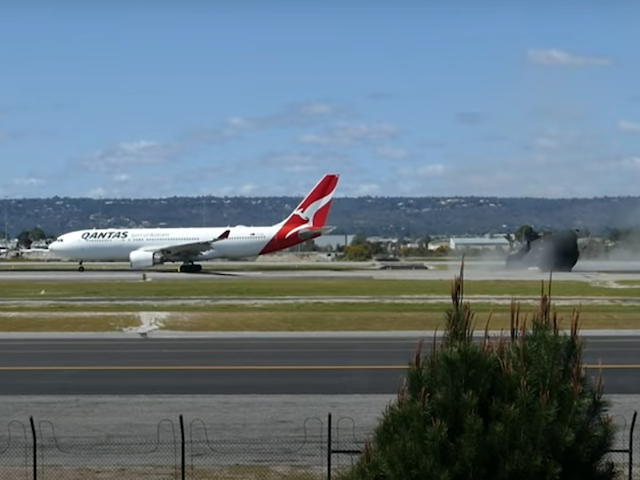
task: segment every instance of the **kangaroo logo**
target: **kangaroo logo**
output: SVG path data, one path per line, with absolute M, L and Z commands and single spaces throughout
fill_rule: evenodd
M 298 208 L 293 212 L 290 218 L 290 221 L 295 217 L 305 222 L 296 226 L 286 234 L 285 238 L 288 238 L 295 233 L 307 227 L 315 226 L 315 217 L 321 209 L 330 203 L 332 199 L 333 190 L 323 197 L 313 202 L 306 207 Z

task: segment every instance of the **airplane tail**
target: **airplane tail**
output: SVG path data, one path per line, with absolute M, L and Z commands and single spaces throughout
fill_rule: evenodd
M 275 225 L 277 232 L 265 247 L 260 254 L 270 253 L 288 248 L 300 243 L 332 232 L 336 227 L 325 225 L 332 202 L 333 196 L 340 176 L 336 174 L 326 174 L 322 178 L 289 216 L 281 222 Z
M 326 174 L 320 180 L 287 218 L 278 224 L 278 226 L 295 228 L 299 226 L 312 227 L 324 227 L 330 210 L 333 197 L 339 178 L 339 174 Z

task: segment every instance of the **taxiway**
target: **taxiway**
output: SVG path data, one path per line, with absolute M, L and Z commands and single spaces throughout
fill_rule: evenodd
M 317 339 L 312 337 L 293 339 L 274 338 L 234 339 L 191 338 L 181 339 L 56 339 L 0 341 L 0 395 L 100 395 L 261 394 L 319 394 L 394 394 L 408 362 L 414 353 L 417 336 L 386 339 L 331 338 Z M 588 339 L 585 361 L 592 369 L 602 363 L 606 394 L 640 394 L 640 336 L 628 337 L 594 337 Z M 430 348 L 426 341 L 425 352 Z

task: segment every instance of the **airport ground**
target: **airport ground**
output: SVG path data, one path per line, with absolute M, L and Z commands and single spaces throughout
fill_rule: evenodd
M 314 270 L 301 268 L 246 271 L 234 264 L 236 270 L 199 275 L 178 274 L 173 271 L 151 271 L 143 282 L 140 273 L 87 268 L 86 272 L 26 269 L 24 263 L 0 270 L 1 301 L 0 332 L 0 417 L 5 421 L 51 420 L 58 438 L 97 435 L 158 438 L 157 422 L 184 415 L 187 422 L 202 418 L 211 437 L 221 441 L 241 438 L 264 439 L 280 436 L 303 436 L 304 419 L 315 416 L 325 423 L 329 411 L 337 418 L 349 416 L 355 431 L 343 431 L 359 438 L 370 432 L 387 403 L 394 399 L 400 378 L 419 336 L 430 336 L 428 318 L 442 317 L 447 299 L 447 287 L 460 265 L 452 260 L 432 269 L 380 270 L 373 265 L 361 270 L 351 266 L 343 271 Z M 639 303 L 640 265 L 584 263 L 570 273 L 553 275 L 554 301 L 568 312 L 580 303 L 594 325 L 588 332 L 586 361 L 592 368 L 602 362 L 606 393 L 613 403 L 612 410 L 619 424 L 627 423 L 640 404 L 640 327 L 635 326 Z M 548 274 L 532 271 L 506 271 L 495 263 L 467 261 L 465 274 L 474 303 L 486 314 L 490 307 L 505 312 L 512 297 L 494 289 L 509 285 L 517 298 L 534 302 L 540 281 L 549 279 Z M 251 311 L 253 327 L 273 314 L 284 316 L 289 308 L 291 317 L 311 318 L 302 331 L 274 331 L 274 327 L 236 332 L 231 321 L 225 328 L 202 328 L 190 331 L 162 328 L 163 312 L 223 317 Z M 74 317 L 71 327 L 91 324 L 97 315 L 133 312 L 138 324 L 96 333 L 86 328 L 75 334 L 69 326 L 63 333 L 14 328 L 8 333 L 2 324 L 24 324 L 44 312 L 49 320 Z M 390 331 L 384 323 L 364 333 L 346 325 L 358 317 L 360 322 L 371 322 L 372 316 L 414 318 L 417 324 L 405 323 L 403 331 Z M 341 310 L 343 322 L 315 332 L 311 327 L 314 319 L 337 316 Z M 285 281 L 299 292 L 316 289 L 323 281 L 339 292 L 307 292 L 305 298 L 282 290 Z M 372 286 L 374 300 L 364 291 L 350 291 L 364 282 Z M 118 288 L 125 297 L 114 298 L 103 288 Z M 403 298 L 392 282 L 414 291 Z M 308 422 L 309 431 L 316 435 L 321 423 Z M 138 298 L 137 288 L 147 288 L 145 300 Z M 206 295 L 196 295 L 201 287 L 209 289 Z M 243 463 L 241 451 L 233 460 Z M 250 289 L 262 289 L 262 296 Z M 166 292 L 179 291 L 179 297 Z

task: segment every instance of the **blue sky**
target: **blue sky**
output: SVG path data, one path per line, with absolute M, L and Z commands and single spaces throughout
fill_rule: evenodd
M 153 2 L 72 2 L 9 4 L 0 7 L 0 195 L 12 197 L 84 196 L 105 197 L 151 197 L 181 195 L 303 195 L 326 172 L 341 173 L 338 196 L 391 196 L 474 195 L 568 197 L 640 194 L 640 29 L 636 28 L 640 5 L 634 1 L 532 2 L 434 2 L 402 1 L 302 2 L 298 1 L 242 2 Z

